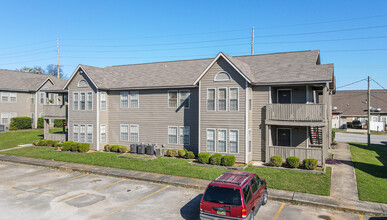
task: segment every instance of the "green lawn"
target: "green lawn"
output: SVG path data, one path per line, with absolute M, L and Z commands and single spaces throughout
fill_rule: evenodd
M 39 147 L 30 147 L 4 152 L 1 153 L 12 155 L 45 159 L 95 165 L 132 170 L 157 173 L 180 176 L 197 178 L 201 179 L 212 180 L 227 169 L 221 169 L 198 166 L 188 164 L 186 160 L 170 158 L 160 158 L 150 161 L 134 160 L 130 160 L 123 158 L 118 158 L 118 154 L 98 152 L 87 154 L 74 154 L 55 152 L 53 148 Z M 252 172 L 256 172 L 260 177 L 266 178 L 270 188 L 324 195 L 329 195 L 330 185 L 330 168 L 326 174 L 321 174 L 305 173 L 294 171 L 275 169 L 250 167 L 245 170 Z
M 28 130 L 12 131 L 0 133 L 0 149 L 3 149 L 15 147 L 21 144 L 30 144 L 35 140 L 37 140 L 43 138 L 43 133 L 44 133 L 43 129 L 30 129 Z
M 350 148 L 352 156 L 352 160 L 354 164 L 358 189 L 359 193 L 359 199 L 362 200 L 383 203 L 387 203 L 387 145 L 370 145 L 369 147 L 365 144 L 351 143 Z

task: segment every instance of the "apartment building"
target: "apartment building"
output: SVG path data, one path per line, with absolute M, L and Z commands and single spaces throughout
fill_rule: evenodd
M 326 157 L 331 135 L 331 96 L 335 91 L 335 82 L 333 64 L 320 64 L 320 51 L 302 51 L 295 52 L 233 57 L 221 52 L 215 58 L 113 66 L 102 68 L 84 65 L 79 65 L 63 88 L 68 91 L 68 140 L 90 143 L 92 149 L 101 150 L 106 143 L 128 145 L 138 143 L 155 144 L 170 149 L 181 149 L 186 148 L 196 153 L 205 152 L 236 155 L 237 162 L 246 163 L 250 161 L 268 161 L 271 156 L 276 155 L 284 157 L 293 156 L 318 159 L 319 163 L 323 164 Z

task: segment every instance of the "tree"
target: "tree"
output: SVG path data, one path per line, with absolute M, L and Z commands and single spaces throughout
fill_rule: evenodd
M 46 68 L 47 72 L 46 74 L 55 76 L 56 78 L 57 76 L 57 66 L 52 64 L 48 65 Z M 62 67 L 60 67 L 59 70 L 59 77 L 62 78 L 63 78 L 64 75 Z
M 16 69 L 16 71 L 23 72 L 27 72 L 37 74 L 44 74 L 51 75 L 55 77 L 57 77 L 57 66 L 52 64 L 51 64 L 46 67 L 46 70 L 41 68 L 40 66 L 29 67 L 25 66 L 19 69 Z M 59 74 L 60 78 L 63 78 L 64 75 L 62 67 L 60 67 L 59 70 Z
M 16 71 L 23 72 L 27 72 L 37 74 L 45 74 L 45 70 L 40 67 L 41 66 L 27 67 L 25 66 L 20 69 L 16 69 Z

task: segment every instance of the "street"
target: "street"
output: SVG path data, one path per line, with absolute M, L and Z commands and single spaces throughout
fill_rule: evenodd
M 83 173 L 64 171 L 42 167 L 4 162 L 0 162 L 0 173 L 1 177 L 0 184 L 0 219 L 199 219 L 199 204 L 203 191 L 146 182 Z M 355 214 L 329 210 L 315 207 L 301 206 L 269 200 L 268 204 L 260 209 L 255 219 L 369 219 L 369 217 Z
M 336 132 L 335 142 L 350 142 L 367 143 L 367 134 L 356 134 L 350 133 Z M 374 144 L 383 144 L 387 145 L 387 135 L 371 135 L 371 143 Z

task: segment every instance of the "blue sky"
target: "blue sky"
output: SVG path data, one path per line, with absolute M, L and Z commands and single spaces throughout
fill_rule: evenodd
M 322 63 L 334 63 L 338 89 L 367 89 L 366 80 L 350 86 L 339 87 L 363 79 L 369 75 L 387 89 L 387 0 L 361 1 L 300 1 L 210 1 L 97 1 L 0 1 L 0 28 L 0 69 L 13 69 L 35 65 L 44 67 L 50 64 L 56 64 L 56 38 L 60 43 L 60 62 L 64 67 L 65 75 L 70 76 L 78 64 L 84 64 L 102 67 L 106 66 L 174 60 L 192 59 L 214 57 L 221 51 L 233 56 L 250 54 L 251 46 L 251 28 L 255 26 L 255 54 L 320 49 Z M 376 83 L 371 83 L 372 89 L 381 89 Z

